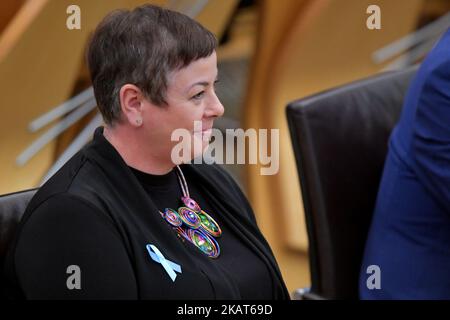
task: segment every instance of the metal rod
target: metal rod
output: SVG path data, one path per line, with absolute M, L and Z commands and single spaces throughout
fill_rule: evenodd
M 450 11 L 436 20 L 420 29 L 415 32 L 409 34 L 374 52 L 372 56 L 373 61 L 378 64 L 382 63 L 400 53 L 410 48 L 411 48 L 424 41 L 427 41 L 429 38 L 441 33 L 447 29 L 450 25 Z
M 56 124 L 37 139 L 17 157 L 16 162 L 19 166 L 23 166 L 25 164 L 38 152 L 43 148 L 51 141 L 73 124 L 96 107 L 96 103 L 95 99 L 91 99 L 83 104 L 83 105 Z
M 59 105 L 48 112 L 44 114 L 32 121 L 29 125 L 29 129 L 31 132 L 35 132 L 56 119 L 70 112 L 75 109 L 83 103 L 93 98 L 94 96 L 93 89 L 94 88 L 90 87 L 79 94 Z
M 47 181 L 52 176 L 75 154 L 91 139 L 92 135 L 96 128 L 102 124 L 102 118 L 100 114 L 97 114 L 88 124 L 77 136 L 52 166 L 48 171 L 42 180 L 41 185 Z
M 402 69 L 414 63 L 425 56 L 433 47 L 436 43 L 440 37 L 435 38 L 423 43 L 404 54 L 397 58 L 383 69 L 382 71 L 389 71 Z
M 169 2 L 167 7 L 172 10 L 180 12 L 194 19 L 196 17 L 197 17 L 207 4 L 210 0 L 195 0 L 191 1 L 181 0 L 173 0 Z

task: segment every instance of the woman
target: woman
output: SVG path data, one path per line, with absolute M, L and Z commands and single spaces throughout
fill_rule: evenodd
M 171 152 L 176 142 L 171 141 L 171 133 L 178 128 L 190 130 L 194 144 L 200 139 L 204 149 L 207 145 L 214 119 L 222 115 L 223 108 L 213 89 L 217 79 L 216 40 L 212 34 L 193 20 L 181 14 L 147 4 L 132 11 L 117 11 L 106 17 L 97 28 L 90 42 L 87 57 L 96 98 L 106 126 L 96 129 L 93 141 L 78 153 L 40 189 L 28 206 L 6 264 L 6 272 L 10 281 L 8 294 L 16 298 L 81 299 L 289 299 L 288 293 L 271 250 L 258 228 L 250 205 L 232 178 L 218 166 L 182 164 L 178 166 L 172 161 Z M 194 121 L 201 121 L 201 130 L 194 132 Z M 198 156 L 191 147 L 191 157 Z

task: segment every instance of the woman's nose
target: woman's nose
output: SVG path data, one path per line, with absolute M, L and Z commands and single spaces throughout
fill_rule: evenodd
M 214 117 L 220 117 L 223 115 L 224 111 L 224 107 L 215 93 L 214 92 L 212 100 L 209 107 L 209 116 Z

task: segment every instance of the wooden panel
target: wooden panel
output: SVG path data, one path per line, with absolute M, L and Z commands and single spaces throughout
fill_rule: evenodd
M 238 4 L 238 0 L 229 0 L 225 1 L 221 0 L 209 0 L 207 4 L 203 10 L 199 14 L 195 19 L 212 32 L 213 32 L 219 40 L 222 36 L 228 23 Z
M 2 33 L 6 26 L 7 26 L 14 16 L 17 13 L 24 2 L 24 0 L 2 0 L 4 1 L 0 1 L 0 34 Z
M 258 29 L 255 55 L 252 61 L 251 72 L 243 116 L 245 128 L 269 128 L 265 123 L 267 117 L 262 111 L 267 109 L 265 93 L 267 88 L 273 61 L 276 59 L 276 55 L 279 47 L 291 26 L 307 1 L 286 1 L 266 0 L 260 2 Z M 269 181 L 271 176 L 261 176 L 259 166 L 247 166 L 247 177 L 248 195 L 253 204 L 259 221 L 264 234 L 271 239 L 278 237 L 276 229 L 271 227 L 274 222 L 274 217 L 264 213 L 270 211 L 270 204 L 272 201 L 270 195 L 271 189 Z
M 245 128 L 270 128 L 267 123 L 268 117 L 264 114 L 269 106 L 266 101 L 266 91 L 269 85 L 274 61 L 277 57 L 278 49 L 283 42 L 290 29 L 308 1 L 288 1 L 266 0 L 259 3 L 259 19 L 255 55 L 252 62 L 251 70 L 243 116 Z M 260 228 L 271 246 L 279 264 L 283 276 L 290 291 L 309 284 L 309 267 L 306 252 L 295 252 L 287 248 L 283 240 L 284 236 L 283 215 L 277 206 L 276 190 L 277 186 L 272 183 L 277 181 L 271 176 L 260 176 L 260 166 L 249 164 L 246 168 L 246 176 L 247 194 L 255 212 Z M 298 202 L 298 198 L 292 201 Z
M 368 1 L 364 0 L 323 0 L 305 1 L 295 10 L 291 8 L 285 10 L 296 16 L 288 23 L 288 15 L 279 17 L 278 24 L 274 10 L 281 4 L 288 6 L 284 1 L 265 0 L 263 7 L 261 26 L 257 47 L 261 48 L 254 61 L 245 111 L 246 126 L 256 128 L 280 128 L 280 172 L 272 176 L 261 176 L 259 172 L 260 166 L 249 166 L 247 178 L 248 192 L 263 231 L 272 245 L 291 289 L 303 285 L 300 273 L 301 259 L 297 256 L 308 248 L 302 200 L 293 153 L 285 116 L 285 106 L 290 101 L 341 84 L 374 74 L 384 66 L 375 65 L 371 60 L 371 52 L 404 35 L 415 29 L 423 0 L 401 0 L 397 1 L 381 0 Z M 382 30 L 370 30 L 366 29 L 367 8 L 371 3 L 381 6 Z M 290 26 L 282 34 L 283 24 Z

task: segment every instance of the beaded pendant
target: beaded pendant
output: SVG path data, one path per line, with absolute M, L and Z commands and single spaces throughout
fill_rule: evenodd
M 177 165 L 177 174 L 183 195 L 181 199 L 184 205 L 176 210 L 169 208 L 165 208 L 164 212 L 160 212 L 162 216 L 176 231 L 181 237 L 189 241 L 197 247 L 202 252 L 211 258 L 217 258 L 220 253 L 220 248 L 216 238 L 221 237 L 222 231 L 217 222 L 206 212 L 200 207 L 196 201 L 190 198 L 187 184 L 180 167 Z

